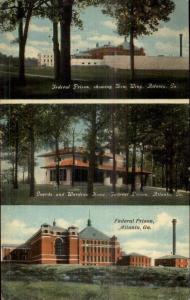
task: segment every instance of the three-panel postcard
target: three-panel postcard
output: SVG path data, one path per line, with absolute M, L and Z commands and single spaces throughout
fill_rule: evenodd
M 190 203 L 190 134 L 189 71 L 189 0 L 0 0 L 0 188 L 1 210 L 1 300 L 190 300 L 190 225 L 189 221 Z

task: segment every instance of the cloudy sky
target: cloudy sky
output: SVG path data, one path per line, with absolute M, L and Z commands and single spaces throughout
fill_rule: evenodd
M 172 248 L 172 219 L 177 217 L 177 254 L 188 256 L 189 252 L 189 217 L 187 207 L 150 206 L 77 206 L 2 206 L 1 215 L 2 213 L 2 224 L 1 231 L 2 243 L 20 244 L 27 240 L 33 234 L 38 230 L 41 224 L 45 223 L 52 224 L 55 217 L 57 225 L 66 228 L 71 225 L 77 225 L 81 231 L 85 227 L 90 210 L 92 225 L 109 236 L 116 235 L 121 243 L 122 250 L 127 253 L 136 252 L 148 255 L 153 258 L 159 257 L 163 255 L 171 254 Z M 120 229 L 121 224 L 115 221 L 115 219 L 123 219 L 136 221 L 136 219 L 152 220 L 154 224 L 152 224 L 150 230 L 141 230 L 130 230 Z
M 176 7 L 175 11 L 171 14 L 169 22 L 160 24 L 158 31 L 149 37 L 141 37 L 136 41 L 136 45 L 144 48 L 148 56 L 149 55 L 160 55 L 179 56 L 179 34 L 183 32 L 184 38 L 184 56 L 188 56 L 188 0 L 174 0 Z M 72 29 L 72 52 L 75 53 L 77 49 L 82 50 L 89 48 L 95 47 L 97 42 L 101 45 L 107 44 L 109 42 L 115 45 L 121 44 L 124 38 L 117 35 L 114 22 L 111 18 L 102 14 L 99 8 L 90 7 L 81 12 L 81 18 L 83 21 L 84 28 L 82 31 L 75 28 Z M 37 57 L 38 53 L 46 53 L 52 51 L 52 24 L 46 19 L 41 20 L 33 18 L 30 25 L 30 29 L 26 52 L 26 57 Z M 0 34 L 0 52 L 13 55 L 18 57 L 18 44 L 12 44 L 12 42 L 17 36 L 17 31 Z

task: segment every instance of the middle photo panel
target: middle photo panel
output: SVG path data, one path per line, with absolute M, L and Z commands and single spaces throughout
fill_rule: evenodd
M 2 106 L 3 118 L 1 123 L 2 141 L 2 201 L 4 205 L 14 204 L 57 205 L 63 204 L 67 205 L 92 204 L 102 205 L 106 204 L 119 205 L 186 205 L 189 199 L 188 162 L 189 142 L 187 137 L 189 128 L 188 119 L 188 105 L 170 104 L 155 105 L 113 104 L 107 105 L 89 104 L 85 105 L 73 104 L 32 104 L 22 105 L 6 105 Z

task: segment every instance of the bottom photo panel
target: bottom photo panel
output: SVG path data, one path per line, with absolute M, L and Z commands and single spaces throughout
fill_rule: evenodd
M 189 215 L 188 207 L 182 206 L 74 206 L 7 206 L 2 206 L 1 235 L 2 239 L 1 254 L 2 276 L 2 299 L 27 300 L 25 299 L 38 300 L 66 299 L 83 300 L 95 299 L 99 300 L 108 299 L 118 300 L 129 299 L 189 300 Z

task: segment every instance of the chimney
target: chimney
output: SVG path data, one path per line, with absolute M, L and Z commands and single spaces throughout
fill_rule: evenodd
M 175 219 L 172 220 L 173 226 L 173 255 L 176 255 L 176 226 L 177 220 Z
M 178 35 L 180 36 L 180 57 L 183 57 L 183 34 Z

